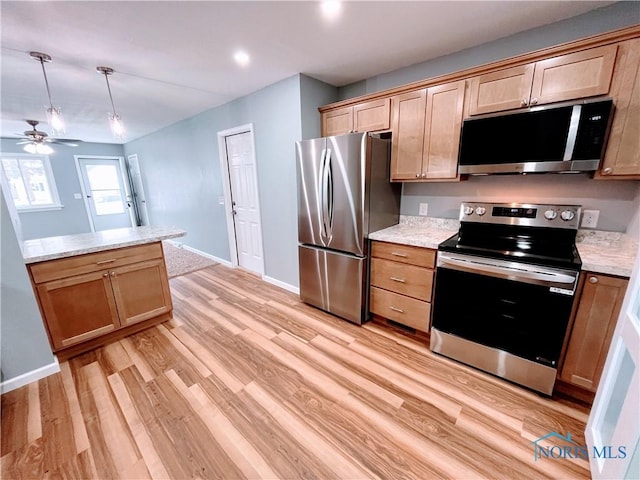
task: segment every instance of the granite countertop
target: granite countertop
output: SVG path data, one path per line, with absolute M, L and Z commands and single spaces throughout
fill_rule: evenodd
M 629 236 L 618 232 L 611 232 L 592 230 L 579 230 L 576 241 L 576 245 L 582 261 L 582 270 L 625 277 L 630 277 L 634 266 L 639 247 L 639 243 Z
M 181 237 L 186 235 L 185 231 L 174 227 L 156 226 L 142 226 L 138 227 L 114 229 L 96 232 L 36 239 L 26 240 L 21 245 L 23 257 L 26 264 L 68 257 L 136 245 L 140 245 L 168 239 Z
M 459 221 L 455 220 L 424 217 L 401 216 L 399 224 L 369 234 L 369 239 L 372 240 L 437 249 L 438 244 L 455 234 L 459 228 Z
M 638 250 L 638 242 L 629 236 L 619 232 L 609 232 L 593 230 L 578 230 L 576 245 L 582 261 L 582 270 L 597 273 L 615 275 L 630 278 Z M 426 217 L 401 216 L 399 224 L 370 234 L 368 239 L 436 249 L 440 243 L 456 233 L 459 228 L 459 222 L 455 220 Z

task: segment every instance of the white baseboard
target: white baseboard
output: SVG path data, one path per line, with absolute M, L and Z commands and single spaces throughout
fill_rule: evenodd
M 58 361 L 56 357 L 54 357 L 54 362 L 34 370 L 10 379 L 3 381 L 0 385 L 0 395 L 21 387 L 28 384 L 39 380 L 53 374 L 60 372 L 60 369 Z
M 220 258 L 186 245 L 181 242 L 174 240 L 169 239 L 164 241 L 169 243 L 178 248 L 182 248 L 186 250 L 200 255 L 210 259 L 216 262 L 224 265 L 229 267 L 233 267 L 230 261 L 226 260 Z
M 265 282 L 269 283 L 284 289 L 288 291 L 296 294 L 299 295 L 299 288 L 289 284 L 273 278 L 265 275 L 263 275 L 262 278 Z
M 201 255 L 214 261 L 229 267 L 233 267 L 230 261 L 226 260 L 220 258 L 186 245 L 182 244 L 181 248 L 183 248 L 188 251 Z

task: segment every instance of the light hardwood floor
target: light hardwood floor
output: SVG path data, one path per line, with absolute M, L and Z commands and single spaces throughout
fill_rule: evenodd
M 175 309 L 172 321 L 62 363 L 60 373 L 2 395 L 1 475 L 3 479 L 26 478 L 172 478 L 397 479 L 464 478 L 589 478 L 587 461 L 534 459 L 532 441 L 552 431 L 570 435 L 581 445 L 588 410 L 565 400 L 549 399 L 430 353 L 424 342 L 386 326 L 370 323 L 360 328 L 300 303 L 297 296 L 263 282 L 249 274 L 219 265 L 170 280 Z

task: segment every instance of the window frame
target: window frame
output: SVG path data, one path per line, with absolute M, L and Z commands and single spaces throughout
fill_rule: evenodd
M 39 154 L 17 153 L 6 153 L 0 152 L 0 163 L 3 159 L 8 158 L 16 159 L 19 163 L 22 160 L 41 160 L 43 165 L 44 172 L 53 202 L 45 205 L 38 205 L 18 206 L 10 192 L 8 196 L 11 198 L 18 213 L 41 212 L 46 211 L 61 210 L 64 206 L 60 201 L 59 195 L 53 172 L 49 155 Z M 2 182 L 3 188 L 9 187 L 9 182 L 3 165 L 0 164 L 0 174 L 2 177 Z M 22 181 L 26 183 L 20 169 Z

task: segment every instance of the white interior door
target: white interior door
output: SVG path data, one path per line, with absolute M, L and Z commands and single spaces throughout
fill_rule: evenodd
M 224 136 L 228 167 L 231 199 L 238 265 L 249 270 L 260 274 L 264 273 L 260 211 L 258 199 L 258 188 L 255 159 L 253 144 L 253 135 L 251 131 Z
M 86 205 L 93 231 L 99 231 L 133 226 L 133 217 L 125 179 L 122 158 L 116 157 L 111 158 L 97 157 L 76 157 L 77 165 Z
M 127 164 L 132 190 L 131 194 L 137 213 L 139 225 L 149 225 L 149 217 L 146 202 L 146 198 L 142 181 L 141 172 L 138 158 L 136 154 L 127 156 Z
M 636 479 L 640 478 L 640 312 L 640 251 L 626 294 L 591 412 L 588 421 L 585 435 L 589 451 L 591 474 L 594 479 Z

